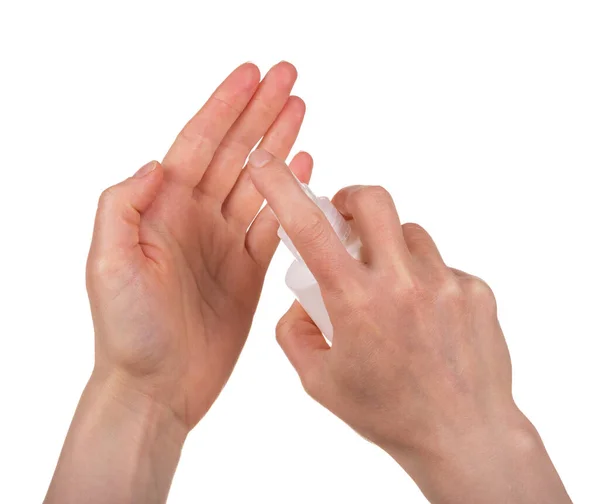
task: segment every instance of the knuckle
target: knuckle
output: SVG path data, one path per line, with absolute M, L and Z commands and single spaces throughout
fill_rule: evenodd
M 375 185 L 377 186 L 366 186 L 354 192 L 350 197 L 352 203 L 358 206 L 367 205 L 371 205 L 377 203 L 388 203 L 392 201 L 391 195 L 386 189 L 381 186 Z
M 402 225 L 402 233 L 405 241 L 409 246 L 409 248 L 419 247 L 429 249 L 434 248 L 434 244 L 432 239 L 428 232 L 420 225 L 415 223 L 406 223 Z
M 411 304 L 417 304 L 425 298 L 425 287 L 417 276 L 411 273 L 407 273 L 402 271 L 386 282 L 387 286 L 386 289 L 387 295 L 397 303 L 402 305 Z
M 207 165 L 219 145 L 219 143 L 206 132 L 198 129 L 192 121 L 181 130 L 177 137 L 174 145 L 179 144 L 183 150 L 187 150 L 201 166 Z
M 283 342 L 287 337 L 293 330 L 294 323 L 288 318 L 284 316 L 282 319 L 280 319 L 276 326 L 276 339 L 280 346 L 283 346 Z
M 327 229 L 324 216 L 320 211 L 312 211 L 301 221 L 299 221 L 293 225 L 294 230 L 299 239 L 304 245 L 312 247 L 318 247 L 324 245 L 327 237 Z
M 465 280 L 468 294 L 470 298 L 476 305 L 495 310 L 497 306 L 495 296 L 492 289 L 485 281 L 480 278 L 474 276 Z
M 116 197 L 117 191 L 115 186 L 111 186 L 103 191 L 100 195 L 98 203 L 98 208 L 105 208 L 109 206 L 113 202 Z
M 94 280 L 110 275 L 113 271 L 113 267 L 109 261 L 102 257 L 91 257 L 88 261 L 87 270 L 87 277 L 89 282 L 94 282 Z
M 300 380 L 303 388 L 308 395 L 314 399 L 320 396 L 320 393 L 323 387 L 321 374 L 316 371 L 318 370 L 314 367 L 309 367 L 304 369 L 300 376 Z
M 366 195 L 367 193 L 371 199 L 376 200 L 391 200 L 391 196 L 389 192 L 383 187 L 379 185 L 376 185 L 365 188 Z
M 92 290 L 96 287 L 100 285 L 115 287 L 121 287 L 127 284 L 134 278 L 135 274 L 134 268 L 128 263 L 117 262 L 104 255 L 97 255 L 95 254 L 88 259 L 86 271 L 86 286 L 88 290 Z
M 456 278 L 448 277 L 442 280 L 437 289 L 437 293 L 436 298 L 444 303 L 453 304 L 459 304 L 465 302 L 465 293 L 459 281 Z
M 223 109 L 227 112 L 237 115 L 241 114 L 243 110 L 238 106 L 227 98 L 216 93 L 211 98 L 214 102 L 217 107 Z
M 404 233 L 405 238 L 416 237 L 428 236 L 427 232 L 420 224 L 409 222 L 411 223 L 406 223 L 402 225 L 403 235 Z

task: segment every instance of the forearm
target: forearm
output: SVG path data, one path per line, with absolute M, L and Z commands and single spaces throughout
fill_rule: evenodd
M 165 502 L 187 432 L 169 410 L 148 397 L 135 391 L 113 376 L 103 377 L 93 374 L 83 393 L 70 428 L 53 478 L 45 500 L 46 504 L 68 504 L 81 502 L 84 495 L 87 503 L 160 503 Z
M 535 428 L 523 416 L 523 422 L 506 429 L 502 427 L 492 432 L 473 432 L 456 444 L 450 443 L 439 452 L 408 458 L 398 450 L 389 450 L 390 454 L 403 466 L 419 486 L 427 498 L 434 504 L 461 504 L 465 502 L 493 504 L 499 503 L 524 504 L 544 503 L 549 504 L 567 504 L 571 501 L 553 465 Z

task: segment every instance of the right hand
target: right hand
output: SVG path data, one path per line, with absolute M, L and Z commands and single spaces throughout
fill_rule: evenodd
M 331 348 L 301 306 L 296 301 L 277 326 L 277 338 L 309 394 L 361 434 L 391 454 L 417 482 L 427 497 L 436 502 L 510 502 L 570 502 L 532 425 L 514 404 L 511 389 L 511 364 L 507 346 L 497 318 L 495 298 L 489 286 L 480 279 L 446 266 L 431 236 L 417 224 L 401 224 L 390 194 L 381 187 L 354 186 L 341 190 L 333 200 L 340 212 L 353 222 L 363 242 L 364 264 L 353 259 L 346 251 L 320 210 L 308 199 L 281 161 L 274 160 L 261 167 L 253 165 L 251 156 L 250 174 L 257 189 L 263 194 L 319 284 L 335 332 Z M 525 486 L 519 482 L 523 474 L 530 476 Z

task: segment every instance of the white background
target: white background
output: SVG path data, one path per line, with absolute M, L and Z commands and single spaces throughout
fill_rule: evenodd
M 1 0 L 0 11 L 0 502 L 40 502 L 43 498 L 73 412 L 93 363 L 93 336 L 84 283 L 84 269 L 97 199 L 102 189 L 126 177 L 151 158 L 161 159 L 176 133 L 232 68 L 250 59 L 264 70 L 284 58 L 296 64 L 300 75 L 296 91 L 308 104 L 306 122 L 296 148 L 310 151 L 316 160 L 313 189 L 324 196 L 352 183 L 382 184 L 393 193 L 403 221 L 418 221 L 432 233 L 448 263 L 483 277 L 494 288 L 513 360 L 515 395 L 520 406 L 536 425 L 575 503 L 600 503 L 599 323 L 600 247 L 598 176 L 600 165 L 600 8 L 597 1 L 339 1 L 89 2 Z M 418 489 L 394 462 L 306 397 L 274 338 L 274 324 L 292 300 L 282 281 L 290 256 L 280 249 L 270 272 L 248 344 L 225 392 L 188 439 L 168 502 L 355 503 L 424 503 Z

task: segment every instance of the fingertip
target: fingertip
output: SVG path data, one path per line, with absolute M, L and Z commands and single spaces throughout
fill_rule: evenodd
M 294 157 L 294 159 L 295 159 L 303 160 L 301 161 L 312 165 L 314 162 L 314 160 L 311 154 L 306 151 L 299 151 Z
M 295 175 L 300 181 L 304 183 L 308 183 L 311 177 L 312 172 L 314 165 L 314 161 L 312 157 L 309 153 L 304 151 L 300 151 L 295 155 L 290 164 L 290 168 Z
M 290 70 L 297 73 L 297 69 L 296 68 L 292 63 L 287 60 L 283 59 L 278 63 L 274 66 L 281 66 L 285 67 Z
M 151 174 L 151 176 L 157 183 L 163 179 L 164 177 L 164 170 L 163 166 L 160 162 L 156 161 L 154 161 L 154 168 Z
M 273 155 L 264 149 L 257 149 L 251 153 L 248 159 L 247 167 L 250 178 L 254 186 L 264 198 L 265 195 L 264 191 L 269 189 L 268 185 L 265 180 L 268 176 L 268 170 L 267 166 L 271 164 L 275 159 Z
M 293 103 L 295 105 L 304 109 L 306 108 L 306 102 L 299 96 L 295 95 L 291 95 L 288 99 L 288 101 Z
M 291 63 L 285 60 L 283 60 L 275 65 L 271 70 L 276 70 L 281 73 L 282 79 L 289 83 L 292 83 L 296 81 L 298 74 L 296 67 Z
M 154 185 L 159 183 L 162 179 L 164 175 L 164 171 L 163 167 L 161 163 L 155 160 L 153 160 L 145 165 L 136 172 L 132 177 L 133 179 L 137 179 L 138 182 L 142 182 L 146 184 Z
M 261 78 L 261 74 L 260 70 L 257 65 L 252 62 L 245 62 L 236 69 L 233 73 L 239 73 L 240 78 L 247 87 L 253 87 L 257 86 Z
M 136 171 L 133 176 L 135 178 L 142 178 L 150 174 L 155 168 L 156 161 L 150 161 Z
M 109 192 L 122 202 L 128 203 L 138 211 L 141 212 L 145 210 L 155 198 L 159 191 L 164 177 L 164 168 L 160 162 L 153 160 L 146 164 L 138 170 L 130 177 L 117 184 L 104 193 Z
M 306 104 L 304 100 L 298 96 L 293 95 L 288 98 L 287 105 L 288 107 L 293 108 L 295 113 L 299 116 L 304 117 L 306 110 Z
M 155 165 L 156 165 L 154 169 L 161 173 L 164 171 L 164 168 L 161 162 L 157 161 L 154 161 Z
M 264 149 L 259 148 L 252 152 L 249 157 L 248 162 L 249 167 L 251 171 L 259 169 L 263 167 L 275 159 L 271 153 Z

